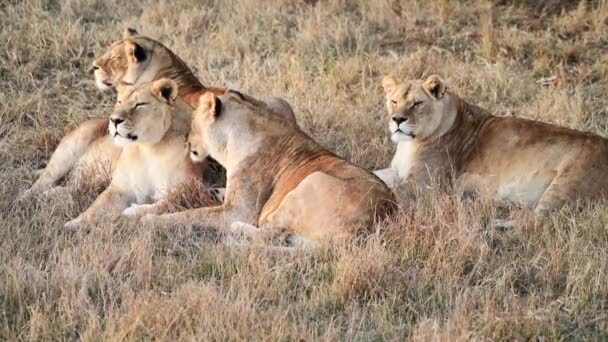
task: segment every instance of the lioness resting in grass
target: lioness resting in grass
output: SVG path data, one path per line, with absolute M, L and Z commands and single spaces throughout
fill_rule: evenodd
M 66 227 L 76 227 L 84 223 L 91 223 L 103 215 L 116 216 L 122 213 L 129 216 L 138 216 L 148 213 L 161 213 L 168 205 L 167 196 L 181 184 L 194 183 L 201 179 L 201 162 L 193 163 L 186 147 L 186 137 L 189 131 L 191 118 L 191 111 L 189 106 L 178 98 L 178 86 L 173 80 L 165 78 L 153 82 L 134 87 L 127 92 L 121 102 L 117 104 L 111 117 L 110 134 L 116 145 L 124 147 L 114 169 L 110 185 L 101 193 L 90 207 L 75 219 L 67 223 Z M 146 205 L 151 199 L 154 203 Z
M 492 116 L 488 111 L 466 102 L 448 90 L 444 81 L 437 76 L 431 76 L 424 81 L 400 82 L 388 75 L 383 81 L 388 111 L 390 116 L 389 125 L 391 140 L 397 144 L 397 150 L 389 169 L 374 172 L 393 188 L 402 182 L 409 181 L 419 184 L 455 179 L 457 187 L 464 192 L 489 192 L 497 199 L 535 208 L 535 214 L 541 214 L 580 198 L 596 198 L 608 193 L 608 140 L 597 135 L 521 118 Z
M 145 221 L 165 225 L 201 223 L 206 226 L 225 227 L 244 224 L 255 231 L 259 227 L 266 231 L 276 228 L 284 229 L 314 243 L 333 237 L 340 238 L 355 236 L 372 228 L 373 222 L 395 211 L 395 200 L 389 188 L 371 173 L 347 162 L 324 149 L 299 129 L 295 123 L 271 111 L 267 104 L 231 90 L 221 97 L 210 94 L 203 95 L 193 117 L 192 126 L 188 140 L 192 158 L 197 161 L 209 155 L 219 161 L 227 170 L 227 186 L 224 204 L 220 206 L 195 209 L 161 216 L 146 216 Z

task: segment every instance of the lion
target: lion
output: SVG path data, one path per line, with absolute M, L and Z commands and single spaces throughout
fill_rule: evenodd
M 575 200 L 597 198 L 605 195 L 608 187 L 608 140 L 598 135 L 517 117 L 498 117 L 481 108 L 466 102 L 448 89 L 445 83 L 440 77 L 433 75 L 422 81 L 399 82 L 392 76 L 385 77 L 382 83 L 386 97 L 386 105 L 390 116 L 389 125 L 391 140 L 397 144 L 397 149 L 390 168 L 374 172 L 392 188 L 406 181 L 429 186 L 433 182 L 451 182 L 463 193 L 489 194 L 496 200 L 532 208 L 537 216 L 542 216 L 549 211 L 558 209 Z
M 227 185 L 224 203 L 220 206 L 199 208 L 160 216 L 146 215 L 144 221 L 152 224 L 169 225 L 184 225 L 196 223 L 219 228 L 245 226 L 255 231 L 270 230 L 291 232 L 310 247 L 330 238 L 340 239 L 355 237 L 368 232 L 374 222 L 394 213 L 396 206 L 392 191 L 379 179 L 370 172 L 349 163 L 323 148 L 307 135 L 293 122 L 273 112 L 267 104 L 232 89 L 219 97 L 212 93 L 200 96 L 199 105 L 193 116 L 191 131 L 188 138 L 191 156 L 194 161 L 209 155 L 227 168 Z
M 223 95 L 224 88 L 207 87 L 201 83 L 186 64 L 169 49 L 156 40 L 139 34 L 136 30 L 129 28 L 123 34 L 122 39 L 114 43 L 108 51 L 94 61 L 92 67 L 97 87 L 103 92 L 114 88 L 118 90 L 118 101 L 123 97 L 121 88 L 128 88 L 166 77 L 175 81 L 179 88 L 179 97 L 193 109 L 197 106 L 198 97 L 208 92 Z M 85 121 L 63 138 L 44 169 L 39 172 L 39 176 L 32 186 L 21 195 L 19 199 L 24 199 L 40 193 L 51 193 L 57 191 L 70 191 L 86 180 L 95 184 L 107 184 L 123 148 L 114 144 L 114 138 L 108 135 L 109 119 L 106 117 Z M 280 98 L 270 97 L 267 101 L 276 112 L 295 122 L 295 116 L 288 102 Z M 56 183 L 70 173 L 70 177 L 67 188 L 55 187 Z M 218 175 L 211 174 L 209 178 L 218 178 Z M 209 169 L 203 166 L 203 170 Z
M 120 102 L 116 104 L 115 110 L 110 117 L 109 131 L 115 145 L 122 147 L 110 184 L 96 199 L 90 207 L 76 218 L 64 226 L 72 228 L 93 222 L 102 215 L 117 215 L 121 213 L 128 216 L 140 216 L 147 213 L 160 213 L 168 207 L 168 195 L 180 185 L 194 184 L 202 179 L 202 160 L 196 163 L 191 160 L 186 144 L 186 138 L 190 128 L 191 108 L 178 97 L 178 86 L 176 82 L 166 77 L 151 83 L 131 87 Z M 151 199 L 154 203 L 146 205 Z

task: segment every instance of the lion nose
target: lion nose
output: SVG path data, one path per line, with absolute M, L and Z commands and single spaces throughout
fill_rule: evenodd
M 125 121 L 124 119 L 120 118 L 110 118 L 110 120 L 115 126 L 116 127 L 121 124 L 121 123 Z
M 89 69 L 89 73 L 92 74 L 97 70 L 99 69 L 99 66 L 98 66 L 94 64 L 93 64 L 91 68 Z
M 402 123 L 407 121 L 407 119 L 399 116 L 393 116 L 392 119 L 398 126 Z

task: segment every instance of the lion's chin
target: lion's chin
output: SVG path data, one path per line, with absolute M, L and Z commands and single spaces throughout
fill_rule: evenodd
M 396 131 L 391 134 L 391 141 L 392 141 L 397 144 L 401 142 L 405 142 L 412 141 L 414 138 L 413 134 L 407 134 L 401 131 Z
M 126 138 L 122 136 L 118 135 L 115 135 L 113 138 L 113 143 L 117 146 L 122 147 L 126 147 L 132 144 L 136 141 L 136 139 Z
M 200 153 L 196 155 L 195 155 L 191 152 L 189 153 L 191 161 L 194 163 L 198 163 L 202 162 L 207 158 L 205 157 L 201 157 Z
M 95 80 L 96 85 L 99 90 L 103 92 L 107 91 L 113 88 L 113 84 L 112 83 L 107 81 L 103 81 L 101 78 L 96 75 Z
M 113 88 L 114 88 L 114 83 L 109 80 L 104 80 L 99 73 L 99 70 L 95 70 L 95 84 L 100 91 L 107 91 Z

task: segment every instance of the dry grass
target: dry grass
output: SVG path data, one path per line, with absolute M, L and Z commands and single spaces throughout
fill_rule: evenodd
M 371 169 L 388 165 L 393 149 L 388 139 L 380 85 L 381 76 L 391 71 L 404 78 L 440 73 L 461 96 L 498 114 L 528 117 L 608 135 L 608 2 L 601 1 L 415 1 L 320 0 L 164 1 L 150 0 L 144 6 L 127 1 L 74 0 L 0 1 L 0 332 L 0 340 L 91 340 L 191 339 L 210 340 L 382 340 L 387 339 L 446 340 L 608 339 L 608 205 L 597 203 L 580 212 L 562 210 L 541 226 L 534 225 L 525 210 L 505 210 L 483 201 L 462 202 L 452 193 L 428 192 L 401 196 L 402 213 L 394 222 L 378 226 L 380 233 L 357 246 L 329 245 L 313 255 L 275 255 L 261 249 L 229 250 L 196 229 L 142 229 L 138 224 L 124 220 L 106 222 L 86 231 L 64 232 L 60 226 L 84 208 L 94 195 L 84 192 L 72 203 L 42 199 L 14 207 L 12 200 L 34 180 L 34 170 L 43 166 L 64 133 L 86 118 L 105 116 L 111 111 L 114 97 L 98 93 L 87 70 L 94 56 L 103 51 L 128 24 L 167 44 L 192 66 L 206 84 L 236 86 L 259 98 L 269 93 L 287 98 L 296 110 L 300 125 L 321 143 L 354 162 Z M 511 217 L 520 221 L 519 227 L 503 231 L 490 228 L 488 222 L 497 217 Z M 543 88 L 535 80 L 550 76 L 559 76 L 559 85 Z

